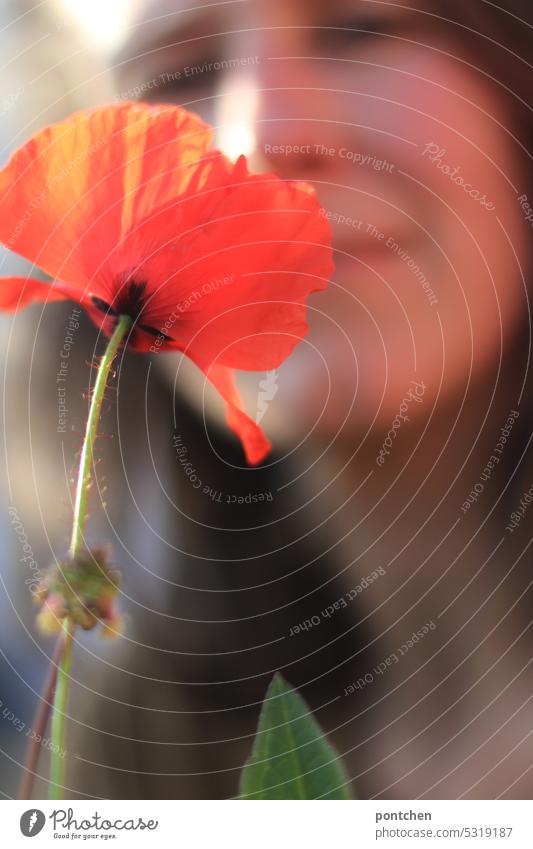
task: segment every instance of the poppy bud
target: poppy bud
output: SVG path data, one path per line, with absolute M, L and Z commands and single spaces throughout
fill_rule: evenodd
M 103 626 L 103 633 L 107 636 L 121 632 L 121 618 L 117 611 L 116 602 L 119 591 L 119 572 L 108 564 L 108 550 L 102 547 L 80 552 L 73 558 L 69 558 L 61 563 L 50 567 L 43 580 L 36 595 L 36 601 L 42 605 L 37 618 L 38 627 L 46 634 L 59 632 L 66 617 L 74 624 L 85 630 L 91 630 L 99 624 Z

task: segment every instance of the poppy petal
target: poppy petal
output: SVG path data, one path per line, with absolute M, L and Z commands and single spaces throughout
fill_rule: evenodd
M 242 399 L 236 384 L 233 370 L 219 364 L 212 364 L 207 366 L 192 356 L 191 358 L 200 368 L 222 397 L 226 405 L 226 421 L 231 430 L 239 437 L 248 463 L 252 465 L 258 465 L 268 455 L 272 446 L 260 427 L 244 412 Z
M 150 297 L 145 316 L 146 323 L 173 339 L 162 348 L 177 347 L 201 354 L 206 360 L 244 370 L 268 370 L 278 366 L 307 333 L 306 300 L 311 292 L 325 288 L 333 270 L 331 255 L 331 229 L 312 189 L 304 184 L 285 183 L 274 175 L 250 175 L 243 157 L 233 166 L 218 153 L 219 160 L 199 195 L 176 201 L 155 212 L 139 226 L 138 241 L 154 243 L 158 238 L 162 245 L 143 266 L 141 276 L 150 281 Z
M 34 302 L 50 302 L 67 299 L 71 296 L 69 292 L 61 291 L 55 283 L 48 283 L 24 277 L 8 277 L 0 279 L 0 311 L 14 312 L 25 307 Z
M 109 258 L 122 237 L 152 209 L 181 194 L 194 174 L 197 162 L 207 150 L 211 139 L 211 131 L 198 117 L 178 107 L 123 102 L 76 113 L 64 121 L 46 128 L 39 132 L 16 152 L 0 172 L 0 241 L 39 266 L 51 276 L 84 288 L 92 283 L 94 275 Z
M 71 298 L 84 305 L 94 322 L 108 334 L 118 313 L 129 315 L 134 323 L 129 345 L 140 350 L 180 349 L 197 364 L 225 400 L 227 423 L 240 438 L 249 464 L 258 464 L 272 447 L 260 428 L 244 411 L 231 368 L 266 370 L 277 367 L 307 333 L 306 302 L 310 293 L 326 286 L 332 272 L 330 227 L 311 186 L 283 181 L 273 174 L 252 175 L 243 156 L 234 165 L 218 151 L 208 151 L 212 132 L 199 118 L 176 106 L 124 102 L 79 113 L 38 133 L 12 156 L 0 173 L 0 241 L 54 277 L 54 284 L 9 277 L 0 289 L 0 308 L 12 310 L 31 302 Z

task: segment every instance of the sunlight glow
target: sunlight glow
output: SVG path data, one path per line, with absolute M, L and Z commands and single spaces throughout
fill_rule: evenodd
M 257 104 L 257 93 L 248 83 L 239 87 L 238 80 L 232 75 L 223 88 L 218 102 L 217 115 L 217 145 L 229 159 L 235 160 L 240 154 L 249 155 L 255 150 L 256 140 L 254 129 L 254 121 Z
M 131 15 L 134 0 L 61 0 L 62 7 L 73 19 L 77 25 L 91 42 L 102 50 L 110 50 L 117 47 L 124 38 Z

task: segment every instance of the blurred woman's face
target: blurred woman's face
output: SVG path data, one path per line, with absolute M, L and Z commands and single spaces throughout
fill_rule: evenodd
M 174 16 L 173 21 L 183 20 L 183 44 L 161 52 L 158 72 L 200 68 L 151 93 L 158 100 L 173 99 L 199 112 L 218 126 L 222 143 L 253 148 L 252 163 L 288 178 L 313 182 L 333 227 L 336 270 L 330 289 L 311 299 L 308 337 L 276 375 L 277 391 L 262 421 L 269 435 L 289 426 L 300 439 L 312 429 L 329 440 L 335 433 L 352 441 L 374 422 L 388 428 L 413 380 L 425 385 L 423 408 L 429 411 L 435 399 L 460 401 L 468 384 L 483 376 L 510 344 L 526 302 L 522 277 L 525 231 L 517 196 L 527 191 L 522 174 L 514 171 L 515 147 L 497 85 L 477 70 L 475 56 L 461 62 L 459 48 L 425 3 L 409 14 L 394 4 L 361 0 L 251 0 Z M 260 376 L 249 384 L 248 407 L 256 404 Z M 224 60 L 232 67 L 219 71 L 201 70 L 203 66 Z

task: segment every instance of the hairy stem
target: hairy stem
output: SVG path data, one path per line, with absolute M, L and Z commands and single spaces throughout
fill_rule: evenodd
M 83 546 L 87 504 L 87 489 L 90 481 L 94 447 L 96 438 L 102 403 L 110 369 L 116 353 L 125 335 L 131 326 L 131 319 L 127 316 L 121 316 L 100 363 L 92 396 L 84 441 L 81 454 L 74 509 L 72 533 L 69 554 L 73 559 Z
M 41 742 L 44 737 L 50 714 L 54 695 L 59 665 L 63 652 L 64 642 L 61 634 L 57 641 L 36 711 L 31 729 L 34 733 L 28 740 L 26 759 L 23 770 L 23 774 L 20 786 L 19 796 L 21 800 L 31 800 L 38 761 L 41 748 Z
M 87 492 L 91 477 L 94 450 L 104 394 L 113 360 L 132 322 L 129 316 L 121 316 L 112 335 L 99 365 L 91 401 L 84 440 L 81 453 L 74 508 L 72 533 L 69 551 L 70 558 L 74 560 L 84 548 L 84 533 L 87 510 Z M 61 641 L 61 653 L 57 673 L 57 679 L 52 710 L 52 724 L 51 733 L 52 745 L 50 767 L 50 799 L 63 799 L 66 748 L 65 741 L 74 630 L 74 625 L 67 616 L 63 621 L 63 631 Z
M 63 795 L 66 752 L 64 746 L 65 742 L 66 716 L 68 704 L 68 696 L 72 658 L 73 628 L 69 620 L 65 619 L 63 625 L 63 651 L 58 670 L 52 714 L 51 739 L 50 780 L 50 789 L 49 794 L 51 799 L 62 799 Z

